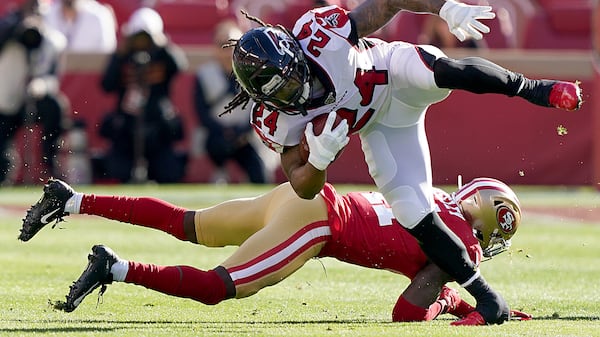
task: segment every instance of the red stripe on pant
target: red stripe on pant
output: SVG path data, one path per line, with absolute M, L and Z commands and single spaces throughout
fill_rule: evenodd
M 241 265 L 233 267 L 227 269 L 235 285 L 253 282 L 284 267 L 300 255 L 319 243 L 328 241 L 330 237 L 330 231 L 326 221 L 313 223 L 301 229 L 286 240 L 278 245 L 257 257 Z M 270 262 L 269 258 L 277 258 L 278 260 Z M 311 238 L 309 237 L 302 237 L 305 235 L 315 235 Z M 284 250 L 290 250 L 287 254 Z

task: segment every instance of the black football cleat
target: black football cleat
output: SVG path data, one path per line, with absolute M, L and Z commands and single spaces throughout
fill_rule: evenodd
M 102 296 L 106 289 L 106 285 L 112 283 L 113 277 L 110 271 L 112 265 L 118 261 L 118 256 L 109 248 L 103 245 L 96 245 L 92 247 L 92 253 L 88 255 L 88 264 L 81 275 L 70 287 L 69 293 L 66 297 L 66 302 L 59 308 L 67 312 L 73 312 L 83 300 L 83 299 L 97 288 L 101 287 L 98 297 Z
M 66 203 L 75 192 L 67 183 L 57 179 L 49 179 L 43 188 L 44 193 L 37 203 L 31 206 L 23 220 L 23 224 L 18 239 L 22 241 L 28 241 L 44 227 L 52 221 L 56 221 L 52 228 L 54 228 L 58 222 L 63 221 L 63 217 L 69 215 L 64 211 Z

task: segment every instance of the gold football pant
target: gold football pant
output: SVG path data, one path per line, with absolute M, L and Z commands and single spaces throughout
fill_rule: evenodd
M 331 235 L 327 220 L 327 206 L 320 195 L 311 200 L 302 199 L 297 196 L 288 182 L 258 197 L 238 199 L 224 202 L 212 207 L 196 211 L 194 220 L 198 243 L 210 247 L 220 247 L 230 245 L 239 245 L 238 249 L 220 265 L 228 271 L 235 286 L 237 298 L 243 298 L 254 294 L 264 287 L 274 285 L 287 277 L 301 267 L 311 258 L 317 256 Z

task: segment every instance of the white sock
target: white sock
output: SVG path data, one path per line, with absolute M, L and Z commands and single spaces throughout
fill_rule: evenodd
M 118 259 L 111 267 L 110 271 L 113 276 L 113 281 L 119 282 L 123 282 L 125 279 L 128 272 L 129 267 L 129 263 L 127 260 L 119 259 Z
M 65 208 L 65 212 L 69 213 L 70 214 L 79 214 L 82 200 L 84 194 L 79 192 L 75 192 L 73 196 L 66 202 Z

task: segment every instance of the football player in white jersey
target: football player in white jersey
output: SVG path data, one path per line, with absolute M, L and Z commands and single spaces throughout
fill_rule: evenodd
M 478 39 L 490 29 L 478 20 L 495 17 L 489 6 L 471 6 L 451 0 L 367 0 L 351 12 L 336 6 L 321 7 L 310 11 L 299 18 L 291 33 L 284 28 L 266 25 L 256 18 L 251 18 L 264 26 L 249 30 L 238 40 L 231 43 L 234 47 L 233 64 L 234 73 L 243 90 L 229 105 L 229 109 L 255 101 L 250 122 L 266 144 L 281 155 L 282 168 L 299 197 L 311 199 L 320 191 L 326 179 L 326 169 L 349 140 L 348 133 L 359 133 L 369 171 L 380 191 L 390 203 L 395 217 L 420 243 L 427 256 L 460 283 L 477 301 L 477 310 L 488 324 L 501 323 L 509 318 L 508 306 L 499 294 L 492 290 L 468 257 L 464 246 L 433 211 L 431 161 L 424 124 L 425 114 L 429 106 L 446 98 L 454 88 L 477 93 L 495 93 L 524 98 L 534 104 L 568 110 L 577 110 L 582 102 L 581 91 L 577 83 L 548 80 L 533 80 L 476 56 L 458 60 L 451 59 L 435 46 L 383 41 L 365 37 L 387 23 L 399 10 L 437 14 L 447 22 L 451 32 L 461 40 L 470 37 Z M 330 115 L 321 133 L 315 136 L 311 120 L 322 113 Z M 310 150 L 307 162 L 302 159 L 299 143 L 304 134 Z M 337 116 L 345 118 L 338 126 L 332 127 Z

